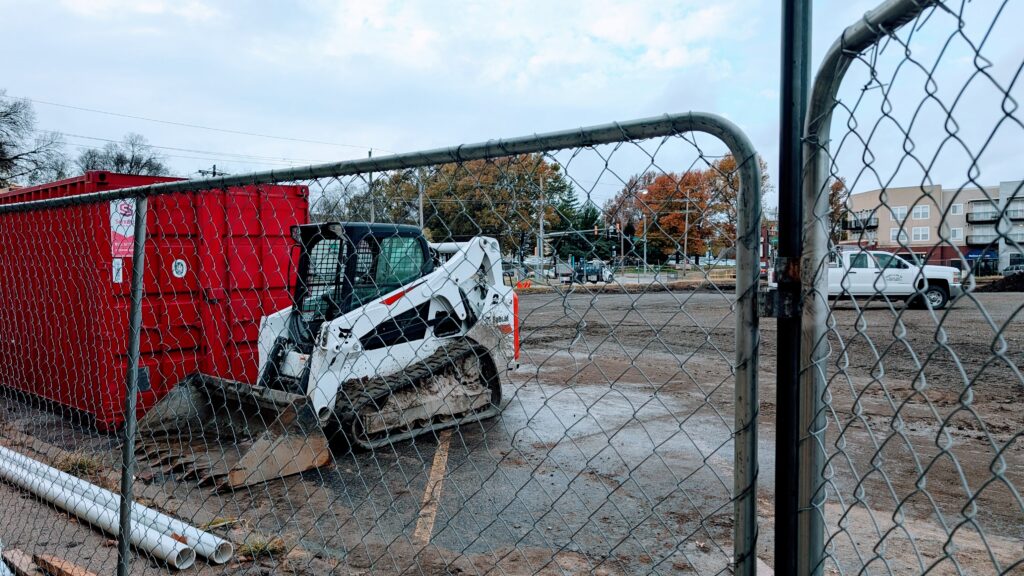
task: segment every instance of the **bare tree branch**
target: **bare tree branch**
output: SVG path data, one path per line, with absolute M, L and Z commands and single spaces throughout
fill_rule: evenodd
M 120 143 L 109 142 L 101 149 L 87 149 L 78 156 L 76 163 L 79 169 L 83 172 L 94 170 L 105 170 L 124 174 L 147 175 L 155 176 L 160 175 L 166 175 L 170 172 L 163 161 L 163 157 L 154 151 L 143 136 L 135 133 L 127 133 Z
M 28 101 L 4 98 L 6 92 L 0 89 L 0 188 L 15 184 L 30 184 L 67 177 L 70 173 L 68 160 L 64 153 L 64 138 L 58 133 L 53 132 L 36 134 L 34 109 Z

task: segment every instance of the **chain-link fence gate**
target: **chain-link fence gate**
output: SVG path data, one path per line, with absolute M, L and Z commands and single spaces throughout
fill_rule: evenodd
M 1023 383 L 1021 276 L 996 277 L 1014 262 L 1024 262 L 1024 195 L 1020 180 L 1020 74 L 1024 64 L 1016 28 L 1024 15 L 1018 2 L 887 1 L 846 30 L 826 55 L 811 88 L 804 143 L 803 283 L 798 574 L 1011 574 L 1024 570 L 1024 499 L 1024 457 L 1019 404 Z
M 747 140 L 732 124 L 711 115 L 687 114 L 530 137 L 269 173 L 151 184 L 137 178 L 94 171 L 71 181 L 14 191 L 0 197 L 0 378 L 4 386 L 0 462 L 0 532 L 7 550 L 59 556 L 98 573 L 160 573 L 193 565 L 202 573 L 530 574 L 535 573 L 754 573 L 758 316 L 761 163 Z

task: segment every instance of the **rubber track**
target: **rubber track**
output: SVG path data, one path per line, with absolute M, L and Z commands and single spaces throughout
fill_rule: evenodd
M 469 339 L 462 338 L 440 348 L 427 358 L 416 364 L 391 375 L 359 380 L 350 380 L 343 383 L 339 390 L 335 408 L 335 415 L 343 433 L 350 436 L 351 425 L 361 409 L 373 403 L 382 406 L 381 400 L 405 388 L 418 384 L 428 377 L 442 373 L 459 362 L 463 358 L 474 352 L 477 345 Z M 351 438 L 353 442 L 364 443 L 361 439 Z M 422 431 L 427 431 L 431 426 L 427 426 Z

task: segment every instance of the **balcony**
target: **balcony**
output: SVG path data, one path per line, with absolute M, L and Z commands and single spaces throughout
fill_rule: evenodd
M 1000 216 L 1000 212 L 992 210 L 988 210 L 984 211 L 976 211 L 968 212 L 966 218 L 967 222 L 972 223 L 985 223 L 994 222 L 998 220 Z
M 1024 208 L 1016 209 L 1008 209 L 1005 214 L 1012 220 L 1024 220 Z
M 853 231 L 857 230 L 876 229 L 878 226 L 878 217 L 851 217 L 843 221 L 843 229 Z
M 966 237 L 966 244 L 970 246 L 985 246 L 997 243 L 1000 235 L 993 233 L 984 233 L 982 234 L 968 234 Z

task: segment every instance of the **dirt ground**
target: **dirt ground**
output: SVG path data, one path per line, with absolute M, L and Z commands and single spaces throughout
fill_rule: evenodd
M 186 481 L 142 472 L 135 493 L 197 524 L 230 520 L 219 532 L 239 542 L 279 536 L 286 546 L 266 557 L 213 568 L 201 560 L 187 573 L 296 574 L 532 574 L 727 573 L 732 554 L 733 295 L 712 290 L 618 294 L 588 292 L 584 286 L 572 294 L 540 293 L 521 297 L 523 365 L 503 385 L 505 408 L 500 418 L 371 453 L 339 453 L 333 466 L 231 494 L 217 494 Z M 1024 417 L 1018 407 L 1024 388 L 1024 296 L 1012 293 L 974 294 L 940 314 L 879 303 L 837 303 L 832 320 L 824 445 L 828 464 L 825 516 L 829 557 L 825 573 L 948 574 L 1016 573 L 1024 559 Z M 63 555 L 101 574 L 112 573 L 116 552 L 104 535 L 5 484 L 0 484 L 0 536 L 5 546 Z M 772 565 L 776 322 L 763 318 L 759 368 L 759 557 Z M 62 449 L 93 454 L 111 471 L 119 457 L 112 439 L 67 425 L 63 417 L 7 399 L 0 441 L 45 460 L 53 457 L 13 440 L 20 430 Z M 159 574 L 167 569 L 144 558 L 133 572 Z

